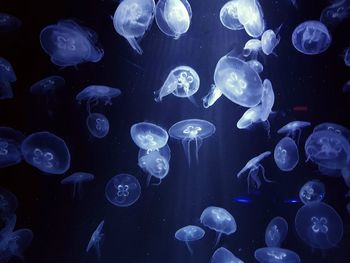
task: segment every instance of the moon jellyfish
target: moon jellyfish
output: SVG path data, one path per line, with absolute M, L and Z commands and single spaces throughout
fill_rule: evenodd
M 212 256 L 210 263 L 244 263 L 244 262 L 235 256 L 232 252 L 227 249 L 223 247 L 221 247 L 217 249 Z
M 261 39 L 261 48 L 264 54 L 268 55 L 272 54 L 277 45 L 278 45 L 280 41 L 280 37 L 278 34 L 280 29 L 279 27 L 276 31 L 276 32 L 270 29 L 265 31 L 262 36 Z
M 275 247 L 267 247 L 263 248 L 260 248 L 255 251 L 254 255 L 256 260 L 261 263 L 297 263 L 301 262 L 301 260 L 299 256 L 293 251 L 286 249 L 279 248 Z
M 0 57 L 0 99 L 8 99 L 13 98 L 13 93 L 11 85 L 11 83 L 16 81 L 16 75 L 12 66 L 10 62 L 4 58 Z
M 23 134 L 11 128 L 7 127 L 0 127 L 0 168 L 2 168 L 10 166 L 17 164 L 22 161 L 21 144 L 24 139 L 25 138 Z
M 266 229 L 265 234 L 265 242 L 268 247 L 280 247 L 282 243 L 285 239 L 287 235 L 288 231 L 288 224 L 286 220 L 282 217 L 276 217 L 271 220 Z
M 139 123 L 133 124 L 130 130 L 131 137 L 134 143 L 140 148 L 149 151 L 151 151 L 159 149 L 163 147 L 167 144 L 169 136 L 166 130 L 165 130 L 159 126 L 151 123 L 146 122 L 143 122 Z
M 138 180 L 134 176 L 127 174 L 119 174 L 112 177 L 107 183 L 105 189 L 105 196 L 108 201 L 112 204 L 119 207 L 126 207 L 130 206 L 136 202 L 139 198 L 141 194 L 141 187 Z
M 10 219 L 11 217 L 14 213 L 17 208 L 18 204 L 16 196 L 11 192 L 2 188 L 0 188 L 0 218 L 3 219 Z
M 154 0 L 123 0 L 119 5 L 115 12 L 113 19 L 113 24 L 115 29 L 117 33 L 125 38 L 136 52 L 141 55 L 143 51 L 138 42 L 140 41 L 143 36 L 150 27 L 153 21 L 154 14 L 155 8 L 155 4 Z
M 26 162 L 42 171 L 42 172 L 50 174 L 63 174 L 69 169 L 70 165 L 70 153 L 68 148 L 64 140 L 53 134 L 48 132 L 37 132 L 28 136 L 23 142 L 21 146 L 21 151 Z
M 237 226 L 236 222 L 234 218 L 228 211 L 223 208 L 219 207 L 210 206 L 205 209 L 202 213 L 200 218 L 200 222 L 205 226 L 212 230 L 216 231 L 217 235 L 215 246 L 219 243 L 222 234 L 229 235 L 230 235 L 236 232 L 237 228 Z
M 240 30 L 244 28 L 244 26 L 239 22 L 238 17 L 238 13 L 237 11 L 239 7 L 241 0 L 233 0 L 229 1 L 221 8 L 220 13 L 220 20 L 223 26 L 224 26 L 229 29 L 234 30 Z
M 295 28 L 292 35 L 292 43 L 295 48 L 300 52 L 307 55 L 314 55 L 319 54 L 327 50 L 331 44 L 332 40 L 331 36 L 327 28 L 322 22 L 310 20 L 302 23 Z
M 190 253 L 193 254 L 193 252 L 191 248 L 189 243 L 195 241 L 202 239 L 205 234 L 205 231 L 201 228 L 197 226 L 189 225 L 188 225 L 176 231 L 175 236 L 176 239 L 185 243 Z
M 214 85 L 212 85 L 210 90 L 208 94 L 202 98 L 203 106 L 204 108 L 208 108 L 214 104 L 222 95 L 222 94 L 221 90 Z
M 39 82 L 34 83 L 30 88 L 30 92 L 33 94 L 46 95 L 53 95 L 56 91 L 56 90 L 64 87 L 65 85 L 65 81 L 62 77 L 54 75 L 53 75 L 38 81 Z
M 198 119 L 190 119 L 186 120 L 175 123 L 169 130 L 169 136 L 177 140 L 181 140 L 186 157 L 190 166 L 191 161 L 190 146 L 192 141 L 195 143 L 195 154 L 197 162 L 199 158 L 198 153 L 204 139 L 208 138 L 214 134 L 216 130 L 215 126 L 211 123 L 207 121 Z
M 78 190 L 78 194 L 81 199 L 82 191 L 82 183 L 87 182 L 94 180 L 95 176 L 93 174 L 82 172 L 77 172 L 61 180 L 61 184 L 73 184 L 73 198 Z
M 86 62 L 97 62 L 101 60 L 104 54 L 103 48 L 98 47 L 97 43 L 98 37 L 96 32 L 89 28 L 81 26 L 72 20 L 60 20 L 57 24 L 48 26 L 43 29 L 40 34 L 40 42 L 43 49 L 51 58 L 51 62 L 56 65 L 61 67 L 74 66 Z
M 247 62 L 252 69 L 255 70 L 259 75 L 263 70 L 263 66 L 258 60 L 252 59 L 254 60 L 247 61 Z
M 239 5 L 237 8 L 237 14 L 239 21 L 244 27 L 245 30 L 248 35 L 254 38 L 256 38 L 260 37 L 263 33 L 265 29 L 265 25 L 262 8 L 261 7 L 258 1 L 259 0 L 245 0 L 243 1 L 239 1 Z
M 327 7 L 323 10 L 321 14 L 320 21 L 329 27 L 335 26 L 340 23 L 344 20 L 348 18 L 350 15 L 350 1 L 348 0 L 334 0 L 331 5 Z
M 9 32 L 17 30 L 22 24 L 22 22 L 16 17 L 10 14 L 0 12 L 0 32 Z
M 337 245 L 341 240 L 343 236 L 343 223 L 341 218 L 335 210 L 330 206 L 322 202 L 318 202 L 316 203 L 312 203 L 305 205 L 299 209 L 296 215 L 295 220 L 295 226 L 298 236 L 306 243 L 310 246 L 314 248 L 321 249 L 328 249 L 333 247 Z
M 237 178 L 240 178 L 245 172 L 249 170 L 249 172 L 247 178 L 248 188 L 248 192 L 250 192 L 250 182 L 252 181 L 256 189 L 259 189 L 261 185 L 261 181 L 258 176 L 260 170 L 264 181 L 269 183 L 273 182 L 265 177 L 265 169 L 260 163 L 260 162 L 271 154 L 271 152 L 270 151 L 266 151 L 248 161 L 246 165 L 241 169 L 237 175 Z
M 274 159 L 276 164 L 280 170 L 287 172 L 292 171 L 297 165 L 299 161 L 299 153 L 298 148 L 294 140 L 288 137 L 285 137 L 279 141 L 275 147 L 274 154 Z
M 100 251 L 104 236 L 103 230 L 104 224 L 104 220 L 102 220 L 94 231 L 92 235 L 86 248 L 86 252 L 88 252 L 92 249 L 90 248 L 94 248 L 99 259 L 101 256 L 101 251 Z
M 325 185 L 320 181 L 316 180 L 313 180 L 306 182 L 301 188 L 299 192 L 299 197 L 302 202 L 306 205 L 308 204 L 321 202 L 324 199 L 325 195 Z
M 261 109 L 260 105 L 258 106 L 253 107 L 249 109 L 248 109 L 238 121 L 236 125 L 238 129 L 246 129 L 250 127 L 251 125 L 260 121 L 260 115 Z
M 109 122 L 106 116 L 100 113 L 92 113 L 88 115 L 86 122 L 87 127 L 91 135 L 97 138 L 104 138 L 109 132 L 109 126 L 110 128 Z
M 244 47 L 243 48 L 243 56 L 247 57 L 251 55 L 254 55 L 252 56 L 257 57 L 258 52 L 261 51 L 262 47 L 262 42 L 258 39 L 251 39 L 246 42 Z
M 293 137 L 291 138 L 296 139 L 297 137 L 297 142 L 299 143 L 300 138 L 302 129 L 311 125 L 311 123 L 310 122 L 302 121 L 293 121 L 291 122 L 290 122 L 285 125 L 276 132 L 279 134 L 286 134 L 286 136 Z
M 169 74 L 167 78 L 162 87 L 158 90 L 153 93 L 156 95 L 155 101 L 158 102 L 162 101 L 163 97 L 168 96 L 166 95 L 172 94 L 177 97 L 184 98 L 189 98 L 195 94 L 198 90 L 200 85 L 200 79 L 196 71 L 190 67 L 186 66 L 179 66 L 172 70 Z
M 321 131 L 330 131 L 338 134 L 343 136 L 344 137 L 349 141 L 350 141 L 350 130 L 347 128 L 339 124 L 327 122 L 323 123 L 322 123 L 314 127 L 314 132 Z

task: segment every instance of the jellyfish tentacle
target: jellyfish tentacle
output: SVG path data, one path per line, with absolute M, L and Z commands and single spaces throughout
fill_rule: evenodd
M 255 167 L 250 170 L 249 175 L 250 180 L 252 180 L 253 184 L 254 184 L 256 189 L 260 189 L 262 183 L 261 182 L 261 181 L 258 176 L 259 168 L 260 167 Z
M 152 183 L 153 186 L 158 186 L 162 183 L 162 179 L 158 178 L 160 180 L 156 183 Z
M 76 188 L 76 183 L 74 183 L 73 186 L 73 199 L 75 199 L 77 189 Z
M 217 232 L 216 237 L 217 235 L 214 245 L 215 248 L 219 243 L 221 238 L 222 233 L 221 232 Z
M 268 179 L 265 175 L 265 168 L 260 164 L 259 163 L 258 168 L 260 168 L 262 176 L 265 182 L 270 183 L 276 183 L 272 180 Z
M 195 150 L 197 164 L 199 161 L 199 150 L 202 145 L 203 140 L 199 137 L 197 136 L 194 138 L 195 142 Z
M 183 148 L 185 153 L 186 158 L 188 162 L 189 167 L 191 163 L 190 149 L 190 145 L 191 139 L 187 138 L 184 138 L 182 141 Z
M 148 173 L 147 178 L 146 186 L 149 187 L 152 176 L 153 175 L 149 174 Z
M 137 38 L 131 37 L 127 37 L 129 38 L 126 38 L 129 43 L 136 52 L 140 55 L 144 54 L 143 53 L 143 51 L 138 42 L 136 39 Z
M 190 242 L 185 242 L 185 243 L 190 254 L 193 255 L 193 251 L 189 243 Z

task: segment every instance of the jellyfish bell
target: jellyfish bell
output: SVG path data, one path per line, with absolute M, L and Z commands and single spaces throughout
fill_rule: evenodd
M 265 29 L 265 25 L 263 12 L 260 3 L 256 0 L 242 0 L 244 1 L 239 1 L 239 5 L 237 8 L 237 14 L 239 22 L 243 25 L 245 30 L 248 35 L 254 38 L 256 38 L 260 37 L 263 33 Z
M 246 129 L 250 127 L 255 123 L 257 123 L 260 119 L 261 106 L 259 105 L 248 109 L 242 116 L 238 121 L 236 125 L 238 129 Z
M 235 256 L 232 252 L 227 249 L 223 247 L 221 247 L 217 249 L 212 256 L 210 263 L 244 263 L 244 262 Z
M 316 180 L 312 180 L 307 182 L 300 188 L 299 195 L 300 200 L 306 205 L 311 203 L 315 203 L 320 202 L 324 199 L 325 195 L 325 185 L 320 181 Z
M 279 134 L 286 134 L 286 136 L 292 137 L 292 138 L 297 140 L 297 143 L 299 143 L 300 138 L 302 129 L 311 125 L 311 123 L 310 122 L 302 121 L 293 121 L 288 123 L 282 127 L 276 132 Z
M 254 256 L 257 261 L 261 263 L 278 263 L 276 262 L 285 263 L 297 263 L 301 262 L 301 260 L 298 254 L 297 254 L 293 251 L 286 249 L 279 248 L 275 247 L 267 247 L 263 248 L 260 248 L 255 251 Z
M 258 54 L 262 49 L 262 44 L 261 40 L 257 39 L 251 39 L 246 42 L 244 47 L 243 48 L 243 56 L 245 57 L 252 56 L 255 58 L 256 58 Z
M 10 166 L 17 164 L 22 161 L 21 145 L 25 137 L 22 133 L 13 129 L 9 127 L 0 127 L 0 168 L 2 168 Z
M 50 76 L 38 81 L 31 86 L 29 91 L 33 94 L 44 95 L 49 95 L 47 96 L 53 95 L 56 91 L 57 90 L 63 88 L 65 85 L 65 79 L 60 76 L 52 75 L 54 76 Z
M 100 251 L 104 236 L 103 230 L 104 224 L 104 220 L 102 220 L 92 234 L 88 244 L 86 248 L 86 252 L 88 252 L 92 249 L 90 248 L 94 248 L 99 259 L 101 256 L 101 251 Z
M 272 29 L 267 30 L 262 34 L 261 41 L 261 48 L 263 52 L 265 55 L 269 55 L 273 53 L 274 50 L 279 43 L 280 42 L 280 38 L 279 34 L 280 26 L 276 31 L 270 30 Z
M 276 217 L 271 220 L 266 228 L 265 235 L 265 242 L 268 247 L 280 247 L 282 243 L 285 239 L 287 235 L 288 231 L 288 224 L 286 220 L 282 217 Z
M 156 150 L 162 148 L 167 144 L 169 136 L 166 130 L 165 130 L 161 127 L 152 123 L 146 122 L 143 122 L 139 123 L 133 124 L 130 130 L 131 137 L 133 141 L 139 148 L 144 150 L 151 151 Z
M 17 197 L 11 192 L 7 190 L 0 187 L 0 218 L 6 220 L 11 219 L 11 217 L 15 212 L 15 211 L 17 208 L 18 204 Z
M 20 28 L 22 24 L 21 20 L 20 20 L 16 17 L 10 14 L 0 12 L 0 33 L 4 33 L 14 31 Z
M 0 57 L 0 99 L 9 99 L 13 98 L 13 93 L 11 85 L 11 83 L 16 81 L 16 75 L 12 66 L 10 62 L 4 58 Z
M 210 90 L 207 95 L 205 95 L 202 99 L 203 106 L 204 108 L 208 108 L 214 104 L 222 95 L 222 94 L 221 90 L 214 85 L 212 85 Z
M 325 122 L 326 123 L 322 123 L 314 127 L 314 132 L 321 131 L 330 131 L 338 134 L 341 135 L 349 141 L 350 141 L 350 130 L 347 128 L 339 124 L 335 123 Z
M 109 132 L 110 124 L 109 126 L 109 121 L 106 116 L 100 113 L 92 113 L 88 115 L 86 122 L 87 127 L 91 135 L 95 137 L 100 139 L 106 137 Z
M 238 18 L 238 10 L 241 0 L 231 0 L 224 4 L 220 11 L 220 20 L 222 24 L 222 25 L 231 30 L 239 30 L 244 29 L 244 27 L 240 22 Z
M 331 2 L 333 3 L 324 9 L 323 10 L 320 17 L 320 21 L 329 27 L 332 27 L 337 25 L 350 16 L 350 1 L 348 0 L 336 0 Z
M 192 225 L 187 225 L 189 226 L 186 226 L 177 230 L 175 234 L 175 238 L 180 241 L 185 242 L 186 245 L 190 253 L 193 254 L 192 248 L 191 248 L 189 243 L 192 242 L 199 240 L 203 238 L 205 234 L 205 231 L 200 227 Z
M 294 140 L 288 137 L 285 137 L 279 141 L 275 147 L 274 154 L 274 159 L 276 164 L 281 171 L 283 171 L 288 172 L 293 170 L 297 165 L 299 161 L 299 153 L 298 148 Z
M 61 180 L 61 184 L 73 184 L 74 187 L 73 192 L 73 196 L 74 198 L 77 191 L 79 196 L 81 199 L 82 193 L 82 183 L 87 182 L 93 181 L 95 177 L 93 174 L 84 172 L 77 172 Z
M 251 68 L 259 74 L 263 71 L 264 67 L 263 66 L 258 60 L 254 59 L 248 61 L 247 62 Z

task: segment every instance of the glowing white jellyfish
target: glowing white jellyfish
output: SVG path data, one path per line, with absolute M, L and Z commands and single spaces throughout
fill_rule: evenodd
M 167 143 L 169 137 L 168 133 L 164 129 L 159 126 L 152 123 L 144 122 L 140 122 L 142 123 L 137 123 L 131 126 L 130 132 L 132 139 L 137 146 L 141 149 L 148 150 L 146 151 L 151 151 L 159 149 L 165 146 Z
M 241 0 L 232 0 L 228 2 L 221 8 L 220 13 L 220 20 L 223 25 L 224 26 L 229 29 L 234 30 L 240 30 L 244 28 L 244 26 L 239 22 L 238 17 L 238 13 L 237 11 L 239 7 Z
M 176 231 L 175 236 L 176 239 L 185 243 L 190 253 L 193 254 L 192 248 L 191 248 L 189 243 L 192 242 L 199 240 L 203 238 L 205 234 L 205 232 L 201 227 L 190 225 L 188 225 Z
M 251 55 L 254 57 L 257 57 L 257 55 L 262 49 L 262 44 L 261 40 L 257 39 L 251 39 L 249 40 L 248 40 L 243 48 L 243 56 L 247 57 Z
M 278 33 L 279 33 L 280 27 L 275 31 L 274 31 L 270 29 L 265 31 L 262 36 L 261 39 L 261 47 L 264 54 L 268 55 L 272 54 L 274 50 L 279 43 L 280 41 L 280 37 Z
M 237 14 L 239 22 L 243 25 L 246 32 L 249 36 L 256 38 L 260 37 L 263 33 L 265 29 L 265 25 L 263 13 L 262 9 L 258 1 L 259 0 L 241 0 L 237 9 Z

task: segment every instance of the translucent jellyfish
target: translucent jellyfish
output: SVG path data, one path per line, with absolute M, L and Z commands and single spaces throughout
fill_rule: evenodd
M 109 129 L 110 127 L 109 122 L 106 116 L 100 113 L 92 113 L 88 115 L 86 122 L 87 127 L 91 135 L 97 138 L 103 138 L 109 133 Z
M 261 106 L 259 105 L 248 109 L 242 116 L 238 121 L 236 125 L 238 129 L 246 129 L 248 128 L 255 123 L 259 122 L 260 120 L 260 118 Z
M 169 74 L 167 78 L 162 87 L 158 90 L 153 93 L 156 95 L 155 101 L 158 102 L 162 101 L 163 98 L 171 93 L 177 97 L 183 98 L 187 98 L 191 99 L 191 97 L 198 91 L 200 84 L 200 79 L 198 75 L 195 70 L 190 67 L 186 66 L 179 66 L 172 70 Z
M 318 202 L 316 203 L 312 203 L 305 205 L 299 209 L 296 215 L 295 222 L 295 226 L 298 236 L 311 247 L 321 249 L 328 249 L 333 247 L 337 245 L 341 240 L 343 236 L 343 224 L 342 220 L 336 211 L 330 206 L 322 202 Z
M 10 14 L 0 12 L 0 32 L 9 32 L 19 29 L 22 24 L 22 22 L 16 17 Z
M 208 108 L 214 104 L 222 95 L 222 94 L 221 90 L 214 85 L 212 85 L 210 90 L 207 95 L 202 98 L 203 106 L 204 108 Z
M 252 69 L 255 70 L 259 75 L 263 70 L 263 66 L 258 60 L 252 59 L 254 60 L 247 61 L 247 62 Z
M 11 217 L 14 213 L 17 208 L 18 203 L 17 200 L 16 196 L 11 192 L 2 188 L 0 188 L 0 218 L 5 220 Z
M 131 137 L 135 144 L 140 148 L 145 150 L 150 151 L 156 150 L 162 148 L 167 144 L 169 136 L 166 130 L 165 130 L 159 126 L 151 123 L 146 122 L 143 122 L 139 123 L 133 124 L 130 130 Z
M 285 239 L 287 235 L 288 231 L 288 224 L 286 220 L 282 217 L 276 217 L 271 220 L 266 229 L 265 234 L 265 242 L 268 247 L 280 247 L 282 243 Z
M 329 27 L 335 26 L 350 16 L 350 1 L 348 0 L 334 0 L 331 5 L 327 7 L 323 10 L 321 14 L 320 21 Z
M 158 0 L 156 7 L 156 15 L 155 13 L 156 22 L 159 28 L 163 33 L 176 39 L 180 38 L 181 35 L 185 34 L 188 30 L 190 26 L 192 16 L 192 12 L 190 4 L 187 0 Z
M 258 1 L 259 0 L 245 0 L 243 1 L 239 1 L 239 5 L 237 8 L 237 14 L 239 22 L 243 25 L 245 30 L 248 35 L 254 38 L 256 38 L 260 37 L 263 33 L 265 29 L 265 25 L 263 13 L 262 9 Z
M 331 44 L 332 40 L 331 36 L 327 28 L 322 22 L 312 20 L 304 22 L 297 26 L 293 32 L 292 37 L 292 43 L 295 48 L 300 52 L 307 55 L 314 55 L 319 54 L 327 50 Z
M 13 98 L 13 93 L 11 85 L 11 83 L 16 81 L 16 76 L 12 66 L 9 61 L 1 57 L 0 58 L 0 99 L 8 99 Z
M 141 187 L 138 180 L 134 176 L 127 174 L 119 174 L 112 177 L 107 183 L 105 189 L 105 196 L 109 202 L 116 206 L 121 207 L 126 207 L 130 206 L 136 202 L 139 198 L 141 194 Z
M 314 132 L 321 131 L 329 131 L 334 132 L 345 137 L 349 142 L 350 140 L 350 130 L 347 128 L 339 124 L 335 123 L 325 122 L 326 123 L 322 123 L 314 127 Z
M 285 137 L 279 141 L 275 147 L 274 152 L 274 159 L 276 164 L 280 170 L 287 172 L 292 171 L 297 165 L 299 161 L 299 153 L 298 148 L 294 140 L 288 137 Z
M 51 62 L 56 65 L 61 67 L 74 66 L 86 62 L 97 62 L 101 60 L 104 54 L 103 48 L 98 47 L 97 43 L 98 37 L 96 32 L 89 28 L 81 26 L 72 20 L 60 20 L 57 24 L 48 26 L 43 29 L 40 34 L 40 42 L 43 49 L 51 58 Z
M 290 122 L 285 125 L 276 132 L 279 134 L 286 134 L 286 136 L 289 136 L 297 140 L 297 143 L 299 143 L 300 138 L 302 129 L 311 125 L 311 123 L 310 122 L 302 121 L 293 121 L 291 122 Z
M 94 180 L 95 176 L 93 174 L 82 172 L 77 172 L 61 180 L 61 184 L 73 184 L 73 197 L 75 197 L 77 191 L 79 196 L 81 199 L 82 193 L 82 184 L 85 182 L 89 182 L 93 180 Z
M 297 263 L 301 262 L 301 260 L 299 256 L 293 251 L 286 249 L 279 248 L 275 247 L 267 247 L 263 248 L 260 248 L 255 251 L 254 255 L 256 260 L 261 263 Z
M 270 151 L 266 151 L 248 161 L 246 165 L 241 169 L 237 175 L 237 178 L 240 178 L 245 172 L 249 170 L 248 177 L 247 175 L 248 188 L 248 192 L 250 192 L 250 182 L 252 181 L 256 189 L 259 189 L 261 185 L 261 181 L 258 176 L 259 174 L 259 170 L 261 170 L 261 174 L 264 180 L 264 181 L 269 183 L 273 182 L 265 177 L 265 168 L 259 163 L 265 158 L 272 154 L 271 153 Z
M 143 36 L 150 27 L 153 21 L 155 9 L 155 4 L 154 0 L 123 0 L 119 5 L 115 12 L 113 20 L 114 27 L 117 33 L 124 37 L 129 43 L 134 50 L 139 54 L 144 53 L 138 42 L 140 41 Z
M 274 31 L 270 29 L 265 31 L 262 36 L 261 39 L 261 48 L 264 54 L 268 55 L 272 54 L 274 50 L 279 43 L 280 42 L 280 38 L 279 33 L 280 27 L 275 31 Z
M 42 171 L 42 172 L 50 174 L 63 174 L 69 169 L 70 165 L 70 153 L 68 148 L 64 140 L 53 134 L 48 132 L 37 132 L 28 136 L 23 142 L 21 146 L 21 151 L 26 162 Z
M 0 127 L 0 168 L 11 166 L 17 164 L 22 161 L 21 144 L 24 139 L 25 138 L 23 134 L 11 128 L 7 127 Z
M 262 49 L 262 42 L 258 39 L 251 39 L 249 40 L 248 40 L 243 48 L 243 56 L 247 57 L 251 55 L 254 55 L 252 56 L 257 57 L 257 55 Z
M 183 147 L 189 166 L 191 162 L 190 146 L 192 141 L 195 143 L 195 156 L 198 163 L 198 153 L 204 139 L 208 138 L 214 134 L 216 130 L 215 126 L 211 123 L 205 120 L 195 119 L 184 120 L 176 123 L 169 129 L 169 134 L 172 138 L 183 141 L 182 142 Z
M 228 211 L 223 208 L 211 206 L 205 209 L 202 213 L 200 218 L 200 222 L 205 226 L 217 232 L 216 246 L 219 242 L 222 234 L 229 235 L 230 235 L 236 232 L 237 228 L 237 226 L 236 222 L 234 218 Z
M 39 82 L 34 83 L 30 88 L 30 92 L 33 94 L 46 95 L 53 95 L 56 91 L 57 90 L 63 88 L 65 85 L 65 80 L 60 76 L 53 75 L 38 81 Z
M 244 262 L 235 256 L 232 252 L 227 249 L 223 247 L 221 247 L 217 249 L 212 256 L 210 263 L 244 263 Z
M 299 197 L 302 202 L 306 205 L 308 204 L 321 202 L 324 199 L 325 195 L 325 185 L 320 181 L 316 180 L 313 180 L 306 182 L 301 188 L 299 192 Z
M 346 66 L 350 67 L 350 47 L 349 47 L 345 50 L 344 55 L 344 62 Z
M 221 8 L 220 13 L 220 20 L 223 26 L 224 26 L 229 29 L 234 30 L 240 30 L 244 28 L 244 26 L 239 22 L 238 17 L 238 13 L 237 11 L 239 7 L 241 0 L 233 0 L 229 1 Z
M 99 259 L 101 255 L 101 251 L 100 251 L 104 236 L 103 230 L 104 224 L 104 220 L 102 220 L 94 231 L 90 239 L 86 249 L 86 252 L 88 252 L 92 249 L 90 248 L 94 248 Z
M 176 231 L 175 236 L 176 239 L 185 243 L 190 253 L 193 254 L 192 248 L 191 248 L 189 243 L 195 241 L 202 239 L 205 234 L 205 231 L 201 228 L 197 226 L 192 225 L 188 225 Z

